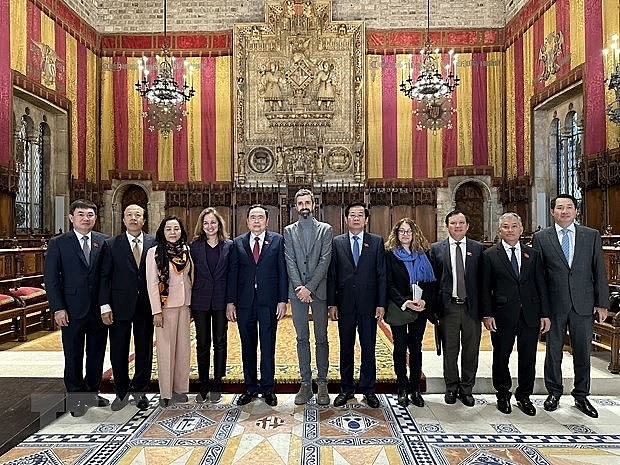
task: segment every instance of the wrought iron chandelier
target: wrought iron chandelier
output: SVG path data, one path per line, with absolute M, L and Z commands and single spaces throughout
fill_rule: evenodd
M 430 41 L 430 0 L 427 0 L 427 23 L 426 38 L 424 47 L 420 52 L 422 56 L 420 73 L 415 80 L 413 79 L 410 66 L 409 71 L 409 76 L 407 79 L 401 78 L 400 90 L 408 97 L 419 101 L 426 100 L 434 100 L 449 96 L 456 88 L 459 84 L 459 79 L 456 73 L 456 68 L 458 60 L 458 55 L 452 50 L 449 51 L 449 60 L 444 69 L 445 75 L 442 72 L 441 61 L 436 55 L 440 53 L 438 49 L 433 50 Z
M 143 62 L 140 66 L 140 78 L 134 86 L 146 102 L 146 111 L 142 112 L 150 131 L 159 130 L 163 137 L 167 138 L 173 130 L 181 131 L 182 127 L 182 118 L 187 115 L 184 105 L 196 94 L 193 86 L 188 85 L 185 74 L 181 85 L 174 79 L 174 59 L 168 47 L 167 34 L 167 0 L 163 1 L 163 9 L 164 41 L 161 54 L 155 57 L 155 63 L 152 67 L 155 75 L 153 79 L 149 79 L 149 68 L 148 57 L 143 57 Z
M 613 35 L 611 41 L 610 47 L 603 50 L 606 66 L 609 66 L 610 70 L 609 77 L 604 81 L 608 83 L 608 90 L 615 92 L 615 100 L 606 107 L 606 113 L 609 117 L 610 121 L 620 126 L 620 52 L 619 35 Z M 611 54 L 611 60 L 609 57 Z

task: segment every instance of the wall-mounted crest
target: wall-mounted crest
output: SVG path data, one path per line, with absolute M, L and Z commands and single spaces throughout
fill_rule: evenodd
M 545 38 L 544 42 L 539 51 L 539 60 L 542 71 L 537 81 L 542 82 L 547 81 L 551 76 L 556 74 L 560 69 L 560 65 L 558 62 L 558 57 L 562 54 L 563 44 L 563 35 L 561 31 L 551 33 Z

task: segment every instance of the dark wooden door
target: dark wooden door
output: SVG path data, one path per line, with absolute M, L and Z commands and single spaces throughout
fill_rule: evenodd
M 462 211 L 467 215 L 469 222 L 469 226 L 468 237 L 480 241 L 485 240 L 484 227 L 484 197 L 481 188 L 475 183 L 469 182 L 460 186 L 456 192 L 455 199 L 456 209 Z

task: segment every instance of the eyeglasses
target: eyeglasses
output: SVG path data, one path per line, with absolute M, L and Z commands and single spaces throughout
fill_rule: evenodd
M 408 236 L 412 235 L 412 230 L 408 230 L 398 229 L 398 233 L 402 235 Z

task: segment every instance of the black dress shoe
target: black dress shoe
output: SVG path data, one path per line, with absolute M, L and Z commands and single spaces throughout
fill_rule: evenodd
M 88 406 L 82 401 L 77 401 L 70 410 L 71 416 L 75 417 L 79 417 L 83 416 L 88 408 Z
M 136 407 L 140 410 L 147 410 L 149 405 L 149 401 L 146 395 L 142 394 L 140 395 L 134 394 L 134 398 L 136 402 Z
M 497 410 L 504 414 L 510 414 L 512 411 L 511 405 L 509 399 L 505 399 L 501 398 L 503 399 L 497 399 Z
M 594 418 L 598 418 L 598 413 L 597 411 L 586 398 L 582 399 L 575 399 L 575 407 L 588 416 Z
M 463 404 L 466 406 L 471 407 L 475 405 L 475 401 L 474 397 L 470 394 L 465 394 L 461 392 L 460 391 L 458 396 Z
M 411 403 L 418 407 L 424 407 L 425 403 L 419 391 L 414 391 L 410 393 L 411 399 Z
M 364 400 L 369 407 L 373 408 L 377 408 L 380 406 L 380 402 L 378 398 L 375 393 L 368 393 L 364 395 Z
M 240 395 L 237 399 L 236 404 L 241 406 L 249 403 L 253 401 L 253 400 L 257 398 L 257 393 L 244 392 L 244 393 Z
M 266 404 L 273 407 L 277 405 L 277 399 L 276 395 L 272 392 L 267 392 L 262 395 L 263 398 Z
M 455 404 L 457 396 L 455 391 L 446 391 L 444 398 L 446 404 Z
M 536 414 L 536 410 L 529 398 L 524 398 L 520 399 L 517 399 L 517 405 L 520 410 L 524 413 L 529 416 L 535 416 Z
M 118 411 L 122 409 L 128 404 L 129 397 L 130 396 L 126 395 L 122 397 L 117 396 L 114 400 L 111 405 L 111 410 L 114 411 Z
M 560 396 L 550 395 L 546 398 L 543 405 L 545 411 L 553 411 L 557 410 L 560 398 Z
M 336 396 L 333 403 L 334 407 L 340 407 L 344 406 L 347 402 L 349 400 L 354 398 L 354 394 L 352 393 L 348 393 L 342 392 Z
M 397 399 L 397 404 L 403 407 L 407 407 L 407 406 L 409 402 L 407 394 L 407 391 L 404 389 L 400 389 L 398 390 Z

